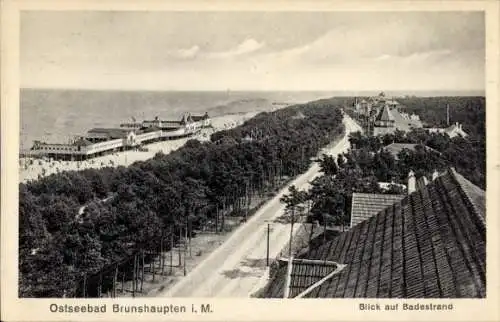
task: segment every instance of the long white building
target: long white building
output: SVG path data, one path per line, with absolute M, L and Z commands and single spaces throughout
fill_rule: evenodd
M 32 155 L 46 156 L 54 159 L 73 160 L 83 160 L 113 152 L 136 148 L 141 145 L 163 140 L 167 140 L 180 138 L 192 135 L 198 132 L 201 128 L 210 126 L 210 119 L 207 113 L 202 116 L 192 116 L 187 112 L 180 121 L 175 121 L 161 120 L 157 117 L 153 120 L 146 120 L 141 123 L 127 124 L 121 124 L 121 128 L 94 128 L 88 131 L 85 137 L 81 137 L 69 144 L 50 143 L 35 141 L 30 153 Z

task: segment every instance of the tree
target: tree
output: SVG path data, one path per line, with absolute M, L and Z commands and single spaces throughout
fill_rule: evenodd
M 337 164 L 339 168 L 340 168 L 344 167 L 345 161 L 345 159 L 342 154 L 339 154 L 337 158 Z
M 161 153 L 146 161 L 136 162 L 130 166 L 58 173 L 25 185 L 26 192 L 19 195 L 25 200 L 20 202 L 20 263 L 23 267 L 20 276 L 20 286 L 23 296 L 49 296 L 55 294 L 51 285 L 58 285 L 60 275 L 72 281 L 112 263 L 125 260 L 134 253 L 148 247 L 155 248 L 164 229 L 191 235 L 195 228 L 205 226 L 206 219 L 218 212 L 222 214 L 222 228 L 225 216 L 229 210 L 238 211 L 248 204 L 254 191 L 263 194 L 267 186 L 283 184 L 283 178 L 304 171 L 314 155 L 343 132 L 342 115 L 339 108 L 341 101 L 333 99 L 281 109 L 271 113 L 261 113 L 241 126 L 212 135 L 211 142 L 202 143 L 194 141 L 167 155 Z M 253 130 L 259 133 L 258 139 L 242 144 L 242 137 Z M 304 212 L 302 204 L 298 202 L 293 208 L 293 221 Z M 87 211 L 81 216 L 77 215 L 83 205 Z M 50 259 L 57 267 L 46 263 L 44 256 Z M 299 193 L 298 199 L 303 199 L 304 193 Z M 300 114 L 305 117 L 296 118 Z
M 334 157 L 330 155 L 323 155 L 321 159 L 319 161 L 321 171 L 326 175 L 330 175 L 332 176 L 336 175 L 338 171 L 338 167 L 336 161 Z
M 296 215 L 304 215 L 303 210 L 304 212 L 304 207 L 298 207 L 302 204 L 308 199 L 308 194 L 304 191 L 298 191 L 295 185 L 291 185 L 288 190 L 288 194 L 281 197 L 280 201 L 285 204 L 285 214 L 288 215 L 291 221 L 291 227 L 289 245 L 289 256 L 292 256 L 293 227 L 296 220 Z

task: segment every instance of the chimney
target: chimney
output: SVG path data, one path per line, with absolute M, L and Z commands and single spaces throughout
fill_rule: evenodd
M 416 181 L 415 174 L 411 169 L 408 175 L 408 186 L 407 188 L 408 194 L 414 193 L 412 192 L 416 191 Z
M 437 170 L 433 170 L 435 171 L 432 173 L 432 180 L 434 181 L 439 175 L 438 171 Z

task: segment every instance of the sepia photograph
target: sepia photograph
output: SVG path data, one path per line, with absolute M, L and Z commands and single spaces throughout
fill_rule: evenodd
M 17 212 L 7 214 L 16 224 L 16 281 L 12 281 L 18 300 L 45 299 L 44 312 L 71 317 L 76 312 L 158 315 L 189 312 L 208 317 L 218 305 L 210 299 L 238 299 L 273 304 L 276 299 L 357 299 L 354 311 L 456 311 L 459 299 L 486 300 L 491 292 L 486 239 L 487 154 L 487 65 L 487 14 L 478 10 L 253 10 L 141 10 L 136 9 L 20 10 L 18 16 L 18 122 L 11 152 L 16 154 L 16 168 L 10 168 Z M 175 298 L 207 299 L 201 304 L 179 304 Z M 393 307 L 379 305 L 378 299 L 397 299 Z M 163 300 L 163 305 L 149 304 L 147 299 Z
M 320 298 L 324 297 L 371 298 L 481 298 L 486 296 L 485 154 L 484 13 L 472 12 L 271 12 L 34 12 L 22 12 L 20 40 L 21 98 L 19 217 L 19 297 L 225 297 Z

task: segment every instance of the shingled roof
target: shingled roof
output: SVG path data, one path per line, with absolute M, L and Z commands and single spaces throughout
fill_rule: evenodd
M 273 288 L 268 290 L 268 297 L 277 298 L 292 298 L 306 294 L 325 279 L 339 272 L 344 266 L 334 262 L 318 260 L 296 259 L 292 258 L 291 260 L 283 258 L 278 261 L 278 266 L 275 270 L 273 276 L 273 281 L 275 281 Z
M 104 134 L 111 138 L 119 138 L 126 137 L 128 133 L 132 132 L 130 131 L 135 131 L 135 129 L 119 128 L 91 128 L 87 133 L 88 135 L 97 134 Z
M 353 193 L 352 199 L 351 214 L 351 222 L 350 226 L 353 227 L 363 221 L 377 214 L 382 210 L 391 205 L 403 199 L 407 195 L 391 194 L 380 194 L 358 193 Z
M 412 151 L 416 151 L 418 145 L 422 147 L 427 151 L 432 151 L 438 154 L 442 154 L 440 152 L 432 148 L 425 145 L 420 144 L 408 143 L 393 143 L 384 147 L 383 149 L 389 152 L 395 157 L 397 158 L 399 153 L 404 149 L 407 149 Z
M 205 114 L 201 115 L 191 115 L 192 120 L 196 122 L 197 121 L 199 121 L 209 119 L 208 113 L 206 112 Z
M 376 119 L 376 121 L 394 121 L 394 118 L 388 106 L 386 105 L 385 105 L 382 110 L 379 114 Z
M 307 259 L 331 261 L 347 265 L 335 274 L 319 283 L 302 297 L 323 298 L 483 298 L 486 294 L 486 258 L 485 193 L 452 169 L 450 169 L 430 183 L 331 241 L 324 244 L 306 254 Z M 270 298 L 269 292 L 278 281 L 273 279 L 263 295 Z

